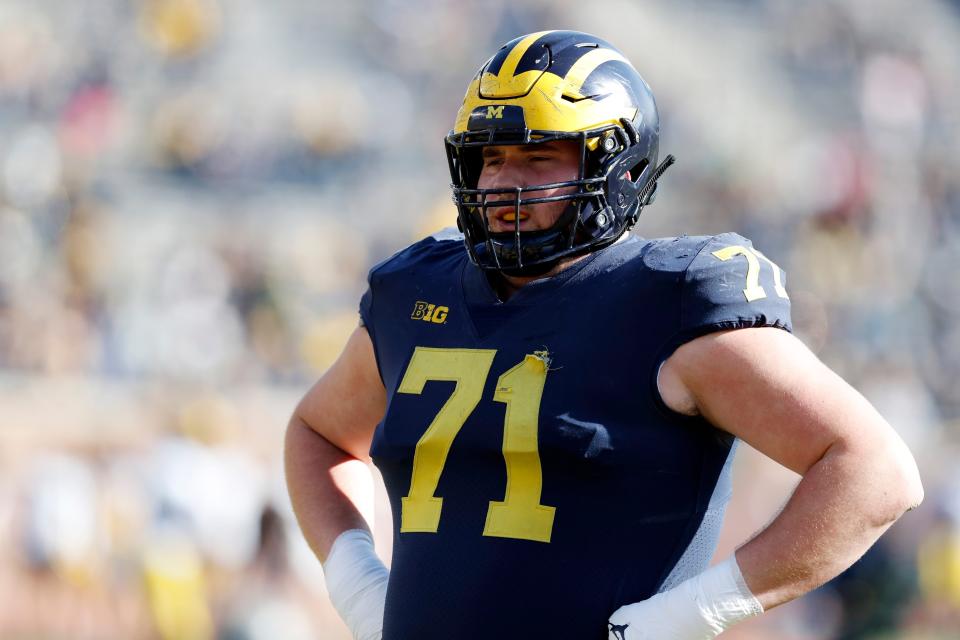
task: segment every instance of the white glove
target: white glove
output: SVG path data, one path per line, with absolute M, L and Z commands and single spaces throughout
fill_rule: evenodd
M 351 529 L 343 532 L 337 537 L 323 566 L 326 584 L 333 605 L 350 630 L 355 640 L 380 640 L 382 636 L 384 609 L 389 572 L 374 551 L 374 543 L 370 533 L 361 529 Z
M 763 612 L 762 606 L 746 585 L 736 561 L 732 554 L 727 560 L 689 579 L 672 589 L 655 595 L 646 600 L 621 607 L 610 617 L 608 625 L 608 640 L 711 640 L 735 623 Z

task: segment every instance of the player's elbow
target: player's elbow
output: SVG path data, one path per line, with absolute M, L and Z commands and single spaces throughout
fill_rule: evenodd
M 902 451 L 895 463 L 897 482 L 901 488 L 900 495 L 901 501 L 899 505 L 900 515 L 904 512 L 916 508 L 922 503 L 924 496 L 924 491 L 918 467 L 914 458 L 907 448 L 903 446 Z
M 878 525 L 887 525 L 897 520 L 906 512 L 919 506 L 924 496 L 924 490 L 917 465 L 911 453 L 902 441 L 897 441 L 884 448 L 882 453 L 878 454 L 872 467 L 880 471 L 876 486 L 879 492 L 878 499 L 875 503 L 874 516 Z

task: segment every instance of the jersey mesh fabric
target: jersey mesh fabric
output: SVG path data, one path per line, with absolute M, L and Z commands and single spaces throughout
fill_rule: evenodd
M 657 592 L 666 591 L 675 587 L 684 581 L 707 569 L 718 543 L 726 508 L 732 493 L 732 464 L 739 441 L 735 441 L 707 508 L 700 526 L 689 544 Z

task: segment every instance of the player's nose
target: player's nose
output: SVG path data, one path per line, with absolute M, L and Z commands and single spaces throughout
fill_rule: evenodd
M 521 193 L 518 197 L 517 188 L 527 186 L 517 179 L 507 179 L 505 180 L 498 180 L 486 187 L 490 189 L 494 189 L 503 190 L 503 192 L 491 194 L 486 198 L 488 209 L 492 214 L 498 214 L 502 212 L 504 208 L 508 208 L 513 209 L 516 205 L 516 199 L 526 197 Z
M 503 160 L 498 170 L 489 177 L 487 187 L 498 189 L 514 189 L 518 187 L 526 187 L 530 184 L 526 169 L 521 158 L 507 155 Z

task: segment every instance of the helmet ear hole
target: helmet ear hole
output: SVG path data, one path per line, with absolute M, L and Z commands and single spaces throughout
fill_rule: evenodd
M 638 163 L 630 168 L 627 174 L 632 182 L 635 184 L 639 184 L 641 178 L 650 164 L 648 159 L 644 158 Z

